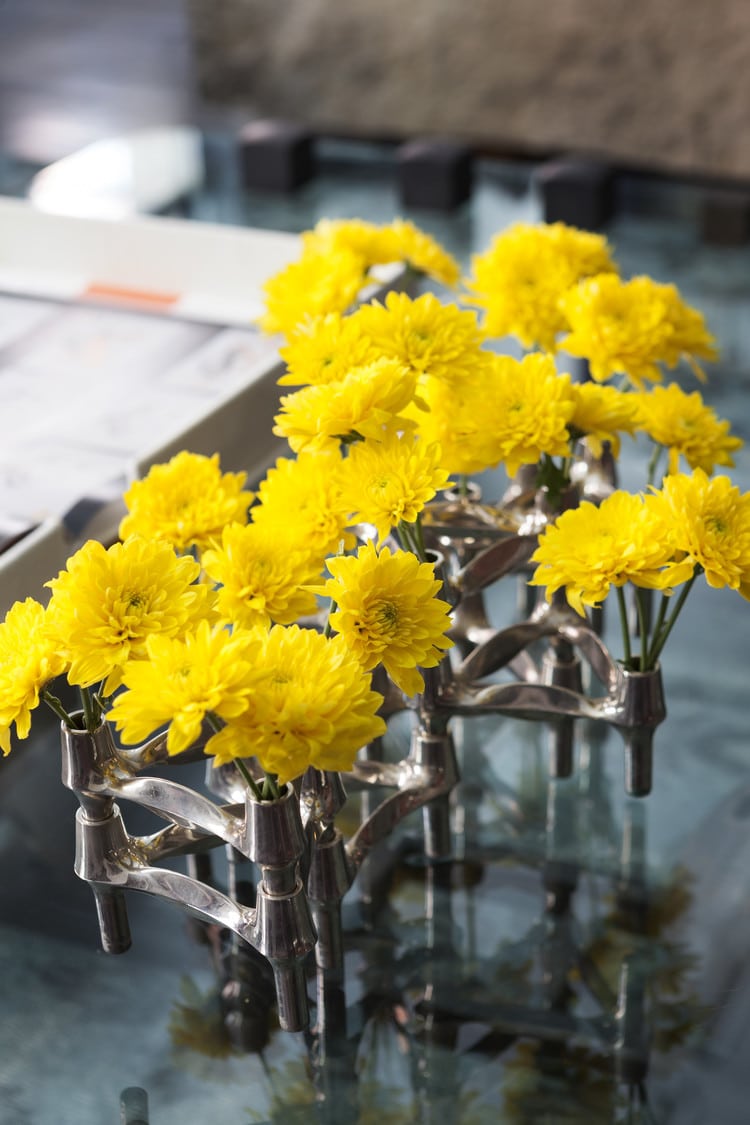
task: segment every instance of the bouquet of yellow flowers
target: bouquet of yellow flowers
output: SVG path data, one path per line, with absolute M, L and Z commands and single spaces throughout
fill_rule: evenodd
M 119 544 L 86 543 L 54 580 L 47 608 L 31 599 L 14 606 L 0 628 L 0 747 L 8 753 L 12 724 L 21 739 L 29 733 L 31 710 L 43 700 L 69 725 L 93 730 L 107 717 L 129 744 L 166 725 L 168 753 L 179 754 L 202 737 L 216 763 L 235 762 L 257 799 L 270 799 L 308 767 L 347 771 L 360 747 L 385 732 L 381 697 L 370 676 L 381 665 L 399 690 L 412 697 L 425 687 L 421 670 L 437 667 L 452 645 L 450 608 L 430 559 L 429 514 L 453 475 L 465 497 L 469 475 L 502 465 L 510 477 L 525 469 L 549 501 L 530 585 L 564 593 L 578 615 L 600 604 L 614 586 L 623 610 L 625 667 L 654 668 L 696 575 L 750 597 L 750 502 L 724 477 L 710 478 L 715 465 L 728 466 L 741 442 L 700 398 L 674 384 L 645 391 L 644 381 L 661 381 L 663 368 L 715 358 L 715 346 L 699 313 L 685 304 L 676 289 L 642 277 L 623 282 L 604 238 L 559 225 L 512 227 L 473 261 L 460 303 L 397 293 L 361 304 L 379 264 L 401 260 L 412 273 L 449 286 L 459 283 L 459 266 L 434 240 L 406 223 L 324 222 L 304 237 L 302 258 L 267 284 L 266 330 L 283 333 L 284 387 L 274 432 L 288 440 L 293 456 L 281 457 L 252 493 L 242 473 L 222 472 L 218 458 L 183 452 L 128 488 Z M 647 481 L 651 487 L 664 450 L 669 474 L 645 495 L 613 491 L 597 505 L 586 500 L 585 457 L 617 456 L 622 436 L 641 432 L 655 443 Z M 639 595 L 641 653 L 632 652 L 621 593 L 626 583 L 663 593 L 657 613 L 650 618 Z M 81 690 L 82 712 L 69 716 L 51 690 L 59 674 Z M 555 362 L 558 348 L 587 360 L 593 381 L 577 382 Z M 521 359 L 499 353 L 493 338 L 513 334 L 530 349 Z M 481 509 L 486 526 L 519 527 L 502 505 Z M 261 779 L 247 766 L 248 758 L 260 763 Z M 693 475 L 678 472 L 683 457 Z

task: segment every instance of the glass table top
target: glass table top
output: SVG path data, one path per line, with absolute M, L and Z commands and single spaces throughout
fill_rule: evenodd
M 129 897 L 134 946 L 124 957 L 101 953 L 91 892 L 73 874 L 75 798 L 59 784 L 58 732 L 42 715 L 31 739 L 0 764 L 0 995 L 0 1124 L 70 1125 L 276 1122 L 502 1123 L 615 1122 L 738 1125 L 747 1121 L 750 1063 L 750 754 L 746 713 L 749 606 L 738 597 L 697 584 L 663 658 L 668 717 L 656 734 L 654 790 L 646 799 L 624 796 L 622 743 L 592 723 L 578 723 L 574 774 L 564 781 L 550 778 L 546 727 L 505 718 L 453 720 L 462 778 L 450 805 L 454 859 L 431 867 L 421 860 L 419 812 L 371 857 L 343 903 L 347 953 L 343 975 L 308 973 L 313 1019 L 307 1034 L 278 1031 L 263 965 L 216 930 L 150 898 Z M 706 248 L 698 241 L 696 188 L 623 178 L 618 186 L 619 212 L 606 231 L 625 274 L 644 272 L 673 283 L 705 313 L 724 355 L 710 375 L 706 398 L 742 438 L 748 436 L 750 250 Z M 387 153 L 371 146 L 328 145 L 316 180 L 289 199 L 241 193 L 228 141 L 211 137 L 207 183 L 180 206 L 192 219 L 304 230 L 325 215 L 386 221 L 401 211 Z M 541 217 L 529 166 L 482 161 L 471 203 L 451 215 L 410 214 L 465 263 L 509 222 Z M 621 463 L 622 484 L 643 487 L 644 451 L 626 442 Z M 515 579 L 506 579 L 490 598 L 492 620 L 507 624 L 516 599 Z M 0 171 L 0 191 L 22 193 L 32 170 L 5 162 Z M 408 718 L 398 717 L 385 740 L 388 755 L 404 753 Z M 154 817 L 130 806 L 123 811 L 130 832 L 153 831 Z M 731 476 L 743 490 L 750 488 L 750 455 L 743 449 Z M 339 820 L 347 835 L 358 823 L 359 797 L 354 793 Z M 201 786 L 204 768 L 192 764 L 169 774 Z M 498 496 L 506 482 L 501 472 L 482 480 L 485 496 Z M 220 886 L 228 878 L 224 853 L 213 853 L 213 876 Z M 613 621 L 605 620 L 605 636 L 617 650 Z

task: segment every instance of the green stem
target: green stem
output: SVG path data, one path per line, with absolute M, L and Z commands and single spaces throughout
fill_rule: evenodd
M 278 775 L 265 771 L 265 774 L 262 786 L 262 799 L 267 800 L 279 800 L 281 795 L 278 785 Z
M 257 801 L 260 802 L 264 799 L 263 793 L 245 765 L 241 758 L 234 758 L 233 760 L 236 767 L 240 773 Z
M 458 474 L 458 493 L 461 498 L 467 498 L 469 494 L 469 478 L 467 474 Z
M 665 447 L 657 443 L 654 443 L 654 449 L 648 464 L 648 470 L 647 483 L 650 487 L 653 483 L 657 466 Z
M 332 598 L 331 600 L 324 630 L 324 636 L 329 639 L 333 633 L 333 628 L 331 624 L 331 616 L 337 609 L 337 604 Z
M 648 662 L 648 648 L 647 625 L 646 615 L 642 599 L 641 590 L 635 586 L 635 601 L 639 624 L 641 655 L 640 656 L 640 671 L 643 672 L 650 669 Z
M 70 715 L 64 708 L 59 698 L 50 693 L 47 689 L 43 689 L 40 693 L 40 699 L 71 729 L 75 729 L 73 721 Z
M 666 594 L 662 593 L 658 614 L 652 630 L 652 648 L 659 637 L 664 625 L 670 601 Z M 650 659 L 652 659 L 652 654 L 650 654 Z
M 627 668 L 631 668 L 632 658 L 627 616 L 627 608 L 623 588 L 619 585 L 616 589 L 622 634 L 624 655 L 624 663 Z
M 650 658 L 650 667 L 655 666 L 659 656 L 664 647 L 699 572 L 697 569 L 692 577 L 685 584 L 674 606 L 673 612 L 662 629 L 660 635 L 655 635 Z
M 414 525 L 414 539 L 417 557 L 423 562 L 427 561 L 427 555 L 421 519 L 421 514 L 418 513 Z
M 91 733 L 97 729 L 101 720 L 101 715 L 98 707 L 92 699 L 91 693 L 87 687 L 80 687 L 80 696 L 84 715 L 85 729 Z
M 419 554 L 418 549 L 413 538 L 410 525 L 401 520 L 396 530 L 403 549 L 417 555 Z

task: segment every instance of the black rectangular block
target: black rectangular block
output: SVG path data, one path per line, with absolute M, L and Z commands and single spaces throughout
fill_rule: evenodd
M 700 212 L 700 232 L 702 241 L 707 244 L 730 247 L 744 245 L 750 238 L 750 189 L 735 188 L 725 189 L 706 189 L 702 196 Z
M 402 204 L 408 208 L 421 208 L 447 211 L 458 207 L 470 197 L 473 177 L 473 155 L 471 149 L 462 143 L 446 139 L 416 139 L 401 146 L 397 152 L 397 169 L 399 192 Z
M 313 141 L 311 133 L 297 123 L 273 120 L 256 120 L 243 127 L 238 136 L 240 167 L 243 187 L 253 190 L 284 193 L 293 191 L 310 180 L 314 172 Z
M 560 222 L 586 230 L 599 230 L 613 215 L 613 173 L 611 167 L 605 164 L 581 159 L 565 159 L 542 164 L 535 172 L 534 181 L 541 197 L 544 221 L 549 223 Z

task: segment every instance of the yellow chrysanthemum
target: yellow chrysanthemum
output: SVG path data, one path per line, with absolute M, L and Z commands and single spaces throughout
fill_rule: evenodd
M 371 222 L 355 219 L 335 220 L 321 219 L 313 230 L 304 232 L 302 237 L 305 254 L 328 255 L 343 251 L 356 255 L 362 263 L 365 270 L 374 265 L 387 263 L 398 260 L 397 248 L 389 228 L 379 226 Z
M 371 681 L 340 636 L 329 638 L 312 630 L 276 626 L 262 641 L 258 661 L 264 672 L 263 690 L 256 694 L 248 711 L 233 720 L 206 744 L 206 753 L 213 754 L 217 765 L 239 758 L 255 756 L 264 770 L 277 775 L 282 784 L 299 776 L 310 766 L 323 770 L 345 771 L 351 769 L 358 749 L 385 732 L 385 723 L 377 712 L 383 700 L 380 694 L 371 690 Z
M 680 455 L 684 457 L 691 469 L 700 468 L 711 474 L 715 466 L 734 466 L 733 453 L 744 445 L 741 439 L 730 434 L 730 422 L 719 419 L 711 408 L 705 404 L 699 392 L 686 393 L 676 383 L 664 387 L 656 387 L 652 391 L 631 396 L 639 411 L 639 427 L 655 442 L 666 447 L 669 452 L 669 473 L 678 472 Z
M 16 602 L 10 609 L 0 627 L 0 748 L 5 756 L 11 751 L 10 728 L 15 721 L 16 736 L 22 739 L 28 737 L 31 721 L 31 711 L 38 707 L 40 693 L 49 682 L 65 670 L 65 662 L 48 627 L 44 606 L 29 597 L 22 602 Z
M 481 408 L 489 446 L 493 451 L 491 464 L 503 462 L 509 475 L 513 477 L 522 464 L 535 464 L 542 454 L 564 456 L 568 454 L 570 437 L 568 429 L 575 407 L 569 375 L 557 374 L 553 357 L 540 353 L 531 353 L 519 361 L 507 356 L 493 356 L 493 370 Z
M 468 475 L 480 472 L 496 464 L 494 447 L 491 443 L 487 425 L 486 405 L 487 381 L 479 378 L 463 379 L 453 387 L 442 381 L 427 377 L 420 386 L 420 397 L 427 409 L 421 410 L 411 406 L 407 412 L 417 426 L 421 440 L 428 445 L 438 445 L 441 451 L 441 465 L 447 472 Z
M 717 354 L 714 341 L 706 329 L 702 316 L 684 303 L 674 285 L 662 285 L 645 276 L 625 282 L 610 273 L 583 281 L 565 296 L 561 303 L 570 331 L 559 345 L 573 355 L 587 358 L 593 379 L 603 381 L 618 373 L 625 374 L 640 388 L 646 380 L 662 382 L 661 364 L 672 368 L 683 358 L 689 359 L 696 368 L 698 359 L 714 360 Z
M 557 223 L 546 225 L 516 224 L 496 237 L 488 251 L 472 259 L 472 276 L 468 282 L 470 301 L 485 310 L 484 329 L 491 336 L 514 335 L 528 348 L 538 346 L 547 351 L 555 351 L 558 335 L 568 327 L 560 307 L 560 298 L 582 278 L 616 270 L 606 241 L 602 236 Z
M 343 497 L 355 522 L 373 523 L 381 541 L 401 522 L 413 523 L 425 505 L 448 481 L 448 473 L 440 467 L 441 453 L 439 446 L 431 445 L 407 435 L 392 434 L 382 442 L 367 441 L 353 445 L 348 458 Z
M 281 354 L 287 363 L 288 371 L 277 381 L 282 385 L 328 384 L 344 378 L 349 371 L 379 358 L 381 354 L 353 317 L 344 317 L 337 313 L 332 313 L 301 325 L 292 335 L 287 346 L 281 349 Z
M 267 626 L 271 623 L 289 624 L 301 616 L 316 612 L 315 596 L 301 587 L 314 583 L 319 578 L 320 568 L 306 550 L 300 548 L 288 525 L 285 533 L 253 523 L 249 525 L 231 525 L 223 530 L 221 546 L 206 552 L 202 560 L 206 575 L 220 585 L 217 597 L 218 612 L 223 621 L 244 627 Z
M 336 447 L 341 439 L 352 435 L 377 439 L 382 437 L 386 429 L 403 428 L 406 423 L 401 413 L 414 396 L 416 377 L 405 367 L 393 359 L 381 358 L 365 366 L 353 369 L 345 378 L 334 383 L 307 387 L 295 393 L 281 398 L 282 413 L 275 417 L 274 434 L 285 437 L 294 451 Z
M 205 620 L 179 640 L 155 635 L 146 640 L 147 660 L 132 661 L 124 668 L 123 681 L 127 690 L 118 696 L 107 717 L 115 723 L 124 743 L 137 743 L 147 738 L 162 725 L 168 723 L 167 749 L 169 754 L 178 754 L 194 743 L 200 735 L 205 714 L 211 712 L 226 720 L 236 717 L 247 709 L 251 695 L 262 684 L 263 674 L 257 663 L 257 655 L 261 641 L 257 634 L 235 629 L 231 634 L 222 628 L 213 628 Z
M 395 259 L 404 261 L 413 269 L 449 287 L 454 287 L 459 280 L 460 268 L 457 261 L 432 237 L 407 220 L 395 219 L 390 228 L 396 245 Z
M 571 385 L 574 404 L 574 412 L 569 424 L 571 430 L 577 435 L 585 435 L 594 456 L 600 456 L 603 442 L 610 441 L 615 456 L 619 455 L 621 433 L 633 434 L 637 427 L 638 409 L 635 395 L 623 392 L 611 386 L 604 386 L 591 382 Z
M 672 556 L 672 546 L 667 526 L 648 497 L 616 490 L 598 506 L 585 501 L 577 508 L 564 512 L 553 524 L 546 526 L 532 559 L 538 566 L 529 584 L 546 587 L 547 599 L 559 588 L 564 588 L 569 604 L 581 615 L 585 614 L 585 606 L 596 606 L 604 600 L 612 586 L 620 587 L 629 581 L 640 587 L 660 588 L 664 585 L 662 571 Z
M 475 313 L 452 304 L 442 304 L 434 294 L 428 293 L 414 299 L 403 293 L 389 292 L 384 304 L 374 301 L 358 309 L 351 318 L 364 334 L 371 339 L 381 354 L 397 361 L 417 376 L 427 375 L 454 383 L 463 377 L 470 376 L 487 361 L 488 354 L 480 349 L 485 336 L 479 327 Z
M 348 647 L 366 670 L 382 663 L 394 683 L 409 696 L 423 690 L 424 681 L 417 667 L 435 667 L 453 642 L 444 634 L 450 626 L 449 605 L 436 597 L 441 586 L 430 563 L 420 563 L 414 554 L 407 552 L 392 553 L 386 547 L 379 554 L 371 541 L 354 556 L 339 556 L 328 561 L 331 576 L 321 592 L 335 602 L 337 609 L 330 617 L 331 625 L 344 639 Z
M 349 510 L 342 494 L 345 462 L 337 448 L 329 450 L 304 452 L 297 459 L 279 458 L 258 487 L 258 502 L 251 511 L 253 523 L 278 533 L 293 528 L 296 544 L 322 563 L 326 555 L 337 552 L 342 541 L 346 549 L 354 545 L 354 536 L 346 531 Z
M 109 694 L 121 683 L 122 669 L 129 659 L 145 657 L 146 639 L 152 634 L 180 636 L 209 611 L 209 588 L 196 582 L 201 568 L 191 557 L 178 558 L 168 544 L 133 537 L 108 549 L 92 539 L 68 560 L 67 568 L 47 584 L 53 591 L 48 610 L 48 619 L 62 654 L 70 666 L 69 683 L 88 686 L 106 679 L 105 694 Z
M 661 489 L 653 494 L 651 500 L 660 517 L 669 527 L 676 559 L 666 571 L 664 584 L 671 587 L 692 577 L 697 565 L 704 570 L 708 585 L 715 588 L 728 587 L 738 591 L 745 599 L 750 599 L 750 493 L 741 494 L 726 475 L 710 478 L 703 469 L 698 468 L 690 475 L 680 473 L 665 477 Z
M 153 466 L 143 480 L 135 481 L 123 496 L 129 513 L 120 524 L 120 536 L 124 539 L 132 535 L 165 541 L 182 553 L 195 546 L 200 552 L 220 535 L 224 526 L 233 522 L 246 522 L 248 509 L 254 493 L 243 490 L 247 473 L 221 473 L 218 453 L 209 458 L 182 450 L 167 463 Z
M 315 318 L 333 312 L 342 313 L 353 305 L 366 279 L 363 262 L 360 256 L 348 250 L 339 250 L 331 253 L 307 253 L 266 282 L 264 288 L 266 311 L 260 322 L 264 331 L 289 336 L 310 317 Z

